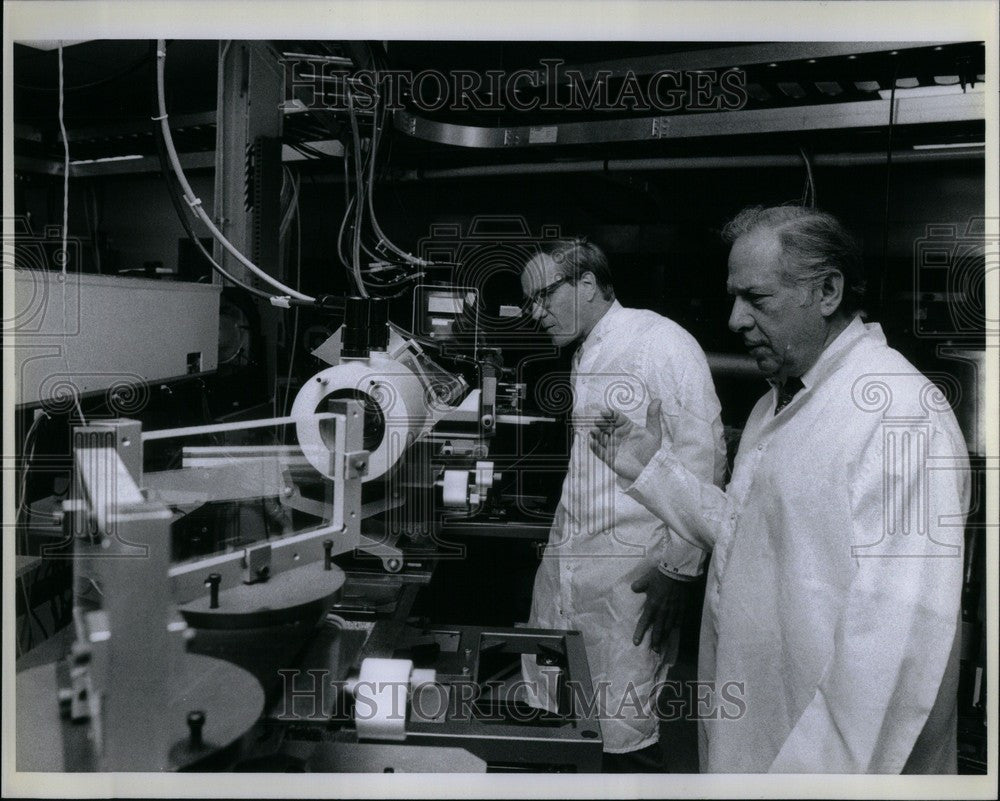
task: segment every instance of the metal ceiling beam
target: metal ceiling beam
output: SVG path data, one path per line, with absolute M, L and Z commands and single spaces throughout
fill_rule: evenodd
M 537 175 L 682 170 L 800 168 L 803 163 L 801 156 L 786 154 L 762 155 L 694 156 L 642 158 L 489 165 L 421 170 L 406 170 L 395 177 L 402 182 L 524 175 Z M 902 150 L 892 152 L 893 164 L 982 160 L 985 156 L 985 147 L 971 145 L 966 148 L 934 150 Z M 813 167 L 839 167 L 886 164 L 886 153 L 872 152 L 819 153 L 812 157 Z
M 149 118 L 144 119 L 68 130 L 67 136 L 71 144 L 99 140 L 111 141 L 137 135 L 152 135 L 154 131 L 154 122 Z M 211 111 L 171 115 L 170 120 L 171 129 L 175 131 L 198 126 L 215 128 L 216 120 L 216 111 Z M 61 131 L 57 136 L 57 142 L 62 143 Z
M 610 73 L 611 77 L 622 77 L 630 71 L 637 75 L 644 75 L 667 69 L 674 70 L 725 69 L 755 64 L 824 58 L 940 46 L 957 43 L 953 42 L 889 42 L 876 41 L 872 42 L 781 42 L 761 43 L 674 53 L 668 53 L 571 65 L 560 65 L 560 71 L 577 70 L 585 80 L 592 80 L 599 72 Z M 539 79 L 548 79 L 544 71 L 537 71 Z
M 143 156 L 139 158 L 114 160 L 95 160 L 80 164 L 70 164 L 70 178 L 88 178 L 105 176 L 161 172 L 161 166 L 158 156 Z M 61 176 L 63 172 L 63 162 L 15 154 L 15 171 L 20 172 Z M 185 169 L 195 170 L 213 167 L 215 162 L 215 151 L 200 151 L 180 154 L 181 165 Z
M 886 126 L 889 120 L 890 101 L 886 99 L 800 107 L 719 112 L 542 125 L 486 128 L 434 121 L 408 112 L 396 113 L 393 123 L 398 130 L 420 139 L 457 147 L 487 149 L 504 149 L 534 146 L 602 144 L 618 142 L 685 139 L 702 137 L 863 128 Z M 985 92 L 949 93 L 931 96 L 905 97 L 905 90 L 896 95 L 894 121 L 895 126 L 934 123 L 984 120 L 985 116 Z

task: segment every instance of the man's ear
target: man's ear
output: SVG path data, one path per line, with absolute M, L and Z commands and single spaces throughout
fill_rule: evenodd
M 599 289 L 595 275 L 589 271 L 584 271 L 577 282 L 577 285 L 582 287 L 584 292 L 584 300 L 588 302 L 592 301 L 596 296 L 599 291 Z
M 830 317 L 837 311 L 843 301 L 844 285 L 844 275 L 838 271 L 833 271 L 825 276 L 820 287 L 820 310 L 824 317 Z

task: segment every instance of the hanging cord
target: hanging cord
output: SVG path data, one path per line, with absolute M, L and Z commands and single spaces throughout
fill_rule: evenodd
M 292 338 L 284 397 L 282 407 L 282 415 L 289 415 L 288 408 L 292 375 L 298 340 L 300 308 L 296 307 L 293 312 L 293 325 Z M 302 242 L 301 237 L 301 218 L 298 206 L 298 194 L 296 193 L 295 221 L 296 225 L 296 285 L 301 285 Z
M 802 205 L 815 209 L 817 204 L 816 197 L 816 193 L 812 162 L 811 158 L 804 147 L 800 147 L 799 151 L 804 163 L 806 170 L 806 186 L 803 194 Z
M 86 83 L 69 86 L 65 86 L 62 90 L 67 93 L 87 90 L 100 87 L 126 76 L 143 66 L 150 60 L 150 56 L 147 54 L 117 71 L 99 79 Z M 20 84 L 15 81 L 13 84 L 15 89 L 36 92 L 54 93 L 60 91 L 59 87 Z
M 373 229 L 379 239 L 391 251 L 408 263 L 417 266 L 428 266 L 428 262 L 405 252 L 393 243 L 380 227 L 375 214 L 374 203 L 374 178 L 378 145 L 385 122 L 385 107 L 383 106 L 381 118 L 376 105 L 374 120 L 374 128 L 371 147 L 371 154 L 367 180 L 367 201 L 370 219 Z
M 62 215 L 61 247 L 62 261 L 61 269 L 65 285 L 68 261 L 67 243 L 68 239 L 68 205 L 70 162 L 70 157 L 68 141 L 64 118 L 64 71 L 63 48 L 61 42 L 58 48 L 58 84 L 59 88 L 58 101 L 58 120 L 63 143 L 64 156 L 63 173 L 63 192 Z
M 61 41 L 58 50 L 58 120 L 64 148 L 61 248 L 61 261 L 62 287 L 61 291 L 62 313 L 62 330 L 67 332 L 67 270 L 69 261 L 68 244 L 68 211 L 70 160 L 69 146 L 64 116 L 64 70 L 63 47 Z M 67 376 L 71 378 L 73 374 L 69 362 L 69 336 L 64 336 L 61 349 Z M 82 425 L 87 425 L 76 387 L 73 387 L 73 404 Z
M 240 252 L 217 227 L 202 207 L 202 202 L 195 194 L 186 178 L 173 142 L 166 110 L 164 82 L 165 62 L 166 55 L 165 40 L 157 40 L 157 94 L 159 115 L 156 119 L 161 125 L 161 129 L 168 156 L 187 203 L 217 241 L 235 258 L 249 270 L 275 289 L 290 297 L 301 301 L 314 302 L 316 299 L 285 285 L 261 269 Z
M 354 154 L 355 177 L 356 189 L 355 222 L 352 239 L 351 265 L 355 286 L 360 295 L 365 298 L 370 296 L 364 285 L 360 269 L 360 243 L 361 229 L 363 222 L 363 178 L 362 155 L 359 128 L 354 110 L 353 95 L 348 86 L 347 96 Z M 369 149 L 369 158 L 372 150 Z
M 889 233 L 892 155 L 895 118 L 895 97 L 898 68 L 898 63 L 894 66 L 889 103 L 889 117 L 887 137 L 883 227 L 882 268 L 879 285 L 879 308 L 884 309 L 888 266 Z
M 36 416 L 25 435 L 22 448 L 24 462 L 18 484 L 17 506 L 15 516 L 15 528 L 21 541 L 16 547 L 17 552 L 28 554 L 28 537 L 27 528 L 31 513 L 27 503 L 27 482 L 34 456 L 37 440 L 37 432 L 43 419 L 49 419 L 49 415 L 43 411 Z M 25 616 L 22 628 L 27 627 L 27 649 L 31 648 L 34 640 L 31 619 L 36 622 L 44 640 L 48 637 L 47 630 L 31 602 L 31 594 L 27 573 L 18 580 L 22 593 L 22 597 L 25 607 Z M 27 512 L 27 519 L 22 522 L 22 516 Z M 34 580 L 30 585 L 34 588 Z
M 171 173 L 165 144 L 162 131 L 158 126 L 154 126 L 154 138 L 156 142 L 162 176 L 165 182 L 171 202 L 180 221 L 189 239 L 211 268 L 226 281 L 258 297 L 265 299 L 271 299 L 272 295 L 248 284 L 238 279 L 227 271 L 215 260 L 202 243 L 192 225 L 176 183 Z M 154 72 L 153 79 L 155 85 L 156 77 Z

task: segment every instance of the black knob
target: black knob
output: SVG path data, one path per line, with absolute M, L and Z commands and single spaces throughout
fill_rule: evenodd
M 324 557 L 324 570 L 329 571 L 332 569 L 332 559 L 333 541 L 328 539 L 323 541 Z
M 202 748 L 203 744 L 203 728 L 205 721 L 205 713 L 200 710 L 195 710 L 188 713 L 187 718 L 187 724 L 189 728 L 189 744 L 192 749 Z
M 219 608 L 219 589 L 222 579 L 221 574 L 215 573 L 210 573 L 205 584 L 210 588 L 210 608 L 215 609 Z

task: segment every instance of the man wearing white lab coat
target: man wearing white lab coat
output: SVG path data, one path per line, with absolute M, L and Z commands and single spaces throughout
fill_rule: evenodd
M 658 441 L 655 403 L 644 429 L 609 411 L 591 434 L 591 449 L 614 466 L 630 494 L 692 542 L 713 550 L 703 617 L 699 678 L 742 698 L 735 715 L 706 714 L 699 731 L 703 772 L 947 773 L 956 771 L 957 678 L 963 532 L 968 500 L 967 448 L 950 407 L 932 383 L 887 344 L 878 324 L 864 324 L 856 313 L 863 295 L 862 265 L 852 238 L 832 216 L 798 206 L 745 210 L 726 228 L 731 242 L 728 288 L 735 301 L 729 323 L 774 386 L 754 407 L 743 433 L 731 480 L 724 492 L 693 475 L 678 456 Z
M 588 434 L 596 415 L 609 406 L 638 421 L 644 420 L 650 399 L 661 399 L 664 421 L 662 436 L 702 481 L 721 483 L 725 462 L 720 410 L 705 357 L 693 338 L 678 325 L 652 311 L 623 308 L 615 299 L 606 257 L 594 244 L 579 239 L 549 244 L 525 266 L 521 283 L 532 315 L 558 346 L 578 342 L 570 378 L 573 392 L 573 435 L 569 466 L 548 544 L 535 579 L 530 626 L 581 631 L 595 688 L 605 754 L 603 770 L 633 772 L 659 769 L 658 719 L 654 709 L 656 687 L 676 653 L 678 618 L 691 581 L 702 573 L 705 552 L 669 534 L 664 523 L 621 491 L 611 470 L 588 450 Z M 523 658 L 523 672 L 532 705 L 552 709 L 556 706 L 547 682 L 551 675 L 531 657 Z M 656 627 L 634 623 L 641 616 L 658 621 Z

